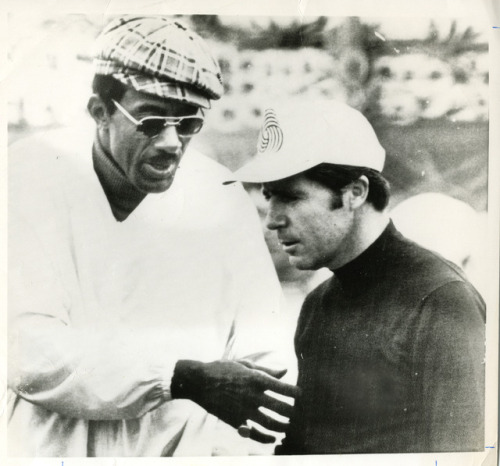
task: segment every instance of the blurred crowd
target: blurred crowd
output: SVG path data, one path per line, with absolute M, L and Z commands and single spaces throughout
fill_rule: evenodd
M 439 43 L 436 35 L 425 40 L 410 42 L 403 48 L 399 42 L 389 41 L 373 26 L 369 26 L 351 17 L 332 30 L 320 30 L 322 39 L 308 45 L 307 37 L 303 40 L 305 47 L 294 46 L 276 48 L 277 44 L 269 40 L 269 48 L 242 48 L 241 40 L 223 41 L 217 32 L 224 23 L 211 21 L 213 31 L 207 31 L 207 22 L 194 21 L 207 37 L 222 66 L 225 90 L 225 98 L 215 105 L 209 121 L 210 129 L 226 133 L 259 126 L 261 114 L 270 100 L 289 99 L 296 96 L 310 98 L 335 98 L 362 110 L 367 108 L 397 125 L 409 125 L 421 119 L 448 118 L 453 121 L 485 121 L 488 117 L 488 54 L 484 44 L 475 43 L 469 34 L 464 38 L 455 32 L 454 47 L 450 52 L 450 40 Z M 39 127 L 69 123 L 82 114 L 89 89 L 89 78 L 92 74 L 90 45 L 103 20 L 77 15 L 43 21 L 28 29 L 30 33 L 13 30 L 9 53 L 9 125 Z M 252 37 L 252 28 L 248 26 L 247 35 Z M 308 31 L 293 31 L 306 36 Z M 184 21 L 193 22 L 189 16 Z M 462 41 L 462 47 L 455 46 Z
M 231 132 L 246 127 L 259 127 L 260 117 L 269 100 L 289 99 L 294 97 L 319 98 L 333 98 L 363 109 L 370 105 L 376 105 L 381 115 L 397 125 L 409 125 L 421 119 L 447 118 L 453 121 L 486 121 L 488 117 L 488 57 L 487 53 L 467 52 L 446 61 L 440 58 L 422 53 L 403 53 L 377 58 L 370 71 L 370 78 L 361 93 L 353 95 L 344 80 L 345 61 L 355 59 L 358 67 L 369 66 L 366 59 L 356 57 L 355 49 L 337 59 L 327 52 L 316 49 L 250 51 L 240 52 L 234 47 L 225 45 L 219 49 L 220 62 L 224 64 L 226 94 L 224 100 L 214 107 L 213 125 L 218 131 Z

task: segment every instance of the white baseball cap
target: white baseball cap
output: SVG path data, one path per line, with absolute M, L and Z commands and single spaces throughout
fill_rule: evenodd
M 372 127 L 365 117 L 358 111 L 347 105 L 333 100 L 311 100 L 305 101 L 295 99 L 287 104 L 277 105 L 266 109 L 264 113 L 264 121 L 260 131 L 257 146 L 257 153 L 252 160 L 233 173 L 233 178 L 226 183 L 236 181 L 262 183 L 283 179 L 300 173 L 322 163 L 371 168 L 379 172 L 383 169 L 385 158 L 385 151 L 380 144 Z

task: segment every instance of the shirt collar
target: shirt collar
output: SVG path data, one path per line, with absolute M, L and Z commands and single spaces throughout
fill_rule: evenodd
M 366 286 L 375 279 L 379 278 L 381 273 L 385 270 L 384 264 L 390 261 L 390 255 L 393 241 L 399 234 L 391 220 L 385 229 L 377 239 L 364 251 L 358 256 L 350 262 L 339 268 L 334 271 L 335 276 L 340 282 L 345 289 L 354 288 L 359 290 L 359 286 Z

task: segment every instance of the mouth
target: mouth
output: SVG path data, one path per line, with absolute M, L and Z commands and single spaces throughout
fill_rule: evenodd
M 292 252 L 292 251 L 299 243 L 299 241 L 297 240 L 287 240 L 279 239 L 279 242 L 282 247 L 283 251 L 287 252 L 288 253 Z
M 143 164 L 144 169 L 146 174 L 154 178 L 163 178 L 174 173 L 176 168 L 178 164 L 178 157 L 171 155 L 160 155 L 149 158 Z

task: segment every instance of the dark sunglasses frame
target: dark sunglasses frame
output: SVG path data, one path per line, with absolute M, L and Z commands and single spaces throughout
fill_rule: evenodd
M 126 109 L 113 99 L 112 101 L 118 110 L 130 121 L 135 125 L 137 130 L 149 138 L 153 138 L 159 136 L 164 129 L 169 126 L 175 126 L 179 137 L 189 137 L 199 132 L 204 124 L 204 118 L 198 115 L 177 117 L 170 117 L 150 116 L 143 118 L 140 120 L 135 119 Z M 201 114 L 201 109 L 197 112 Z

